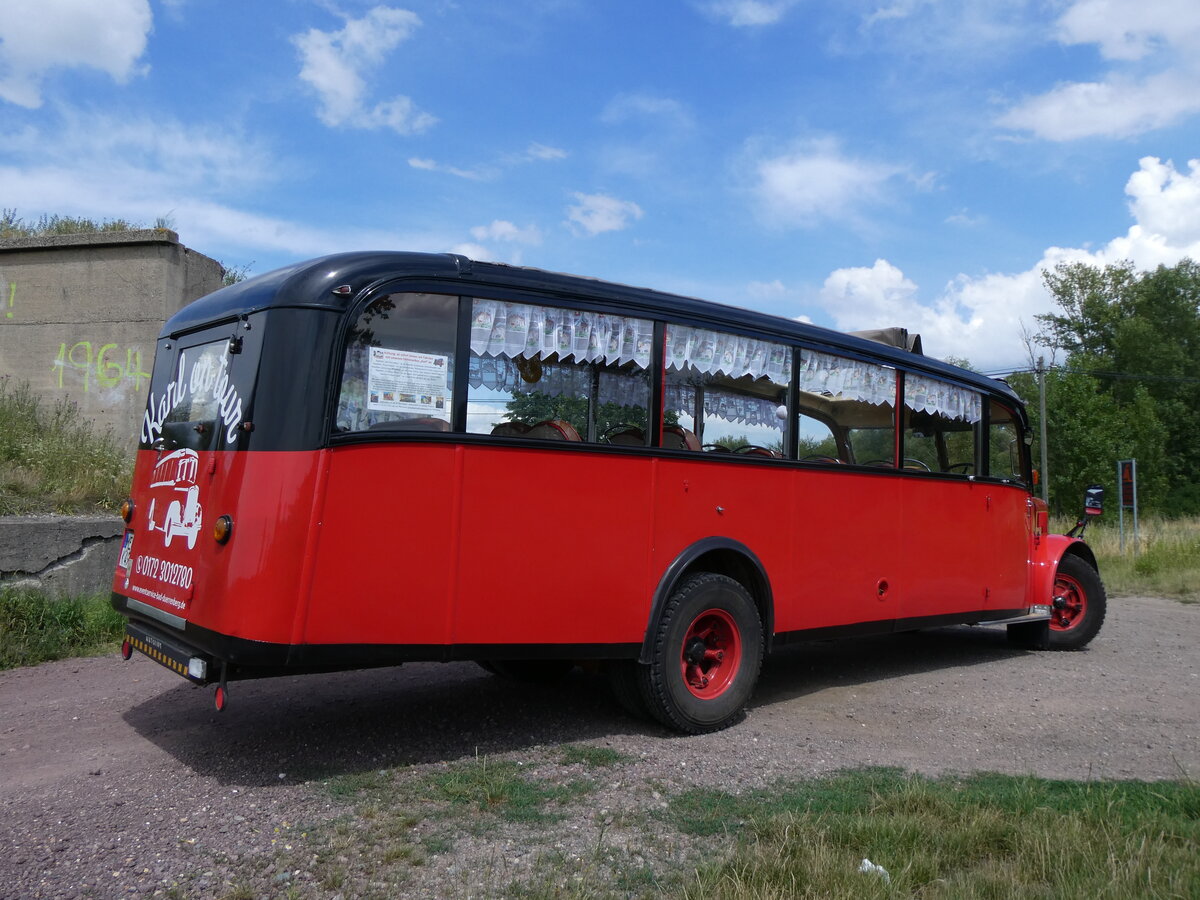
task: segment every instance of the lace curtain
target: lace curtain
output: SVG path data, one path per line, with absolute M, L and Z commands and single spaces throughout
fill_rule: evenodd
M 471 334 L 471 351 L 481 357 L 545 359 L 555 353 L 560 360 L 572 359 L 576 362 L 602 362 L 609 365 L 633 362 L 643 369 L 649 367 L 653 341 L 653 323 L 647 320 L 610 314 L 553 308 L 527 304 L 475 298 L 473 303 Z
M 916 411 L 940 415 L 952 419 L 961 419 L 970 423 L 979 422 L 982 416 L 982 399 L 980 394 L 965 388 L 960 388 L 944 382 L 913 373 L 906 373 L 905 379 L 904 402 L 905 406 Z
M 875 405 L 893 405 L 895 401 L 896 385 L 896 373 L 894 369 L 866 362 L 839 357 L 808 350 L 801 350 L 799 382 L 800 390 L 812 393 L 829 395 L 836 399 L 858 400 Z
M 473 355 L 469 362 L 468 381 L 472 388 L 483 388 L 506 393 L 537 393 L 552 397 L 586 397 L 592 392 L 592 373 L 590 369 L 580 366 L 552 364 L 541 364 L 540 377 L 532 382 L 526 380 L 513 360 L 501 358 L 479 358 Z M 645 408 L 649 406 L 649 383 L 644 372 L 627 374 L 600 371 L 598 402 Z
M 709 330 L 669 324 L 666 339 L 666 360 L 669 369 L 679 371 L 690 367 L 703 374 L 721 374 L 731 378 L 751 377 L 755 379 L 766 377 L 783 387 L 789 383 L 791 375 L 791 348 L 780 344 Z
M 706 389 L 704 393 L 704 412 L 706 416 L 718 416 L 732 423 L 770 427 L 776 430 L 782 430 L 784 422 L 778 416 L 779 405 L 773 401 Z M 667 384 L 663 402 L 668 410 L 691 416 L 695 414 L 695 388 L 686 384 Z

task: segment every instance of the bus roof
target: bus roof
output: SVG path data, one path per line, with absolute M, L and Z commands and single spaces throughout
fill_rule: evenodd
M 392 251 L 367 251 L 335 254 L 287 266 L 223 288 L 188 304 L 165 323 L 161 337 L 171 337 L 209 325 L 272 308 L 307 308 L 343 312 L 354 304 L 365 289 L 399 280 L 454 282 L 458 293 L 470 294 L 473 287 L 496 287 L 540 292 L 549 303 L 574 297 L 605 304 L 627 307 L 667 318 L 679 317 L 727 328 L 753 331 L 764 337 L 790 339 L 855 353 L 908 368 L 915 368 L 974 385 L 978 389 L 1019 399 L 1007 384 L 888 343 L 753 310 L 585 277 L 499 263 L 479 262 L 457 254 Z

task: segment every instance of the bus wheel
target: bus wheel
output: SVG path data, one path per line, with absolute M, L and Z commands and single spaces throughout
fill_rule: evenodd
M 699 573 L 686 578 L 670 597 L 657 628 L 651 664 L 638 668 L 643 681 L 643 698 L 650 713 L 666 726 L 695 735 L 725 728 L 740 718 L 757 679 L 761 665 L 764 645 L 763 630 L 758 611 L 748 591 L 734 579 L 715 573 Z
M 1096 569 L 1078 556 L 1070 555 L 1060 560 L 1053 587 L 1052 609 L 1049 627 L 1050 647 L 1056 650 L 1075 650 L 1086 646 L 1098 632 L 1106 615 L 1106 597 L 1104 588 Z

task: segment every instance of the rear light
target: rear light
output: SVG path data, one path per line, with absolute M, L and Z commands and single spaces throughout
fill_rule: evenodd
M 213 529 L 213 538 L 220 544 L 225 544 L 231 537 L 233 527 L 233 523 L 231 517 L 227 515 L 223 515 L 216 520 Z
M 132 498 L 127 498 L 121 503 L 120 510 L 120 514 L 123 520 L 127 523 L 131 522 L 134 512 L 134 504 Z

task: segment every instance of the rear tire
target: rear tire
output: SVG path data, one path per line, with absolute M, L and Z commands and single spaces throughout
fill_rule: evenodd
M 636 666 L 642 702 L 653 717 L 669 728 L 694 735 L 723 729 L 740 719 L 760 673 L 764 646 L 763 628 L 758 610 L 748 591 L 734 579 L 715 573 L 702 572 L 687 577 L 668 599 L 655 633 L 651 664 Z
M 1081 557 L 1069 554 L 1060 560 L 1054 582 L 1052 602 L 1052 617 L 1049 624 L 1049 648 L 1056 650 L 1077 650 L 1087 645 L 1100 630 L 1106 615 L 1106 594 L 1097 570 Z

